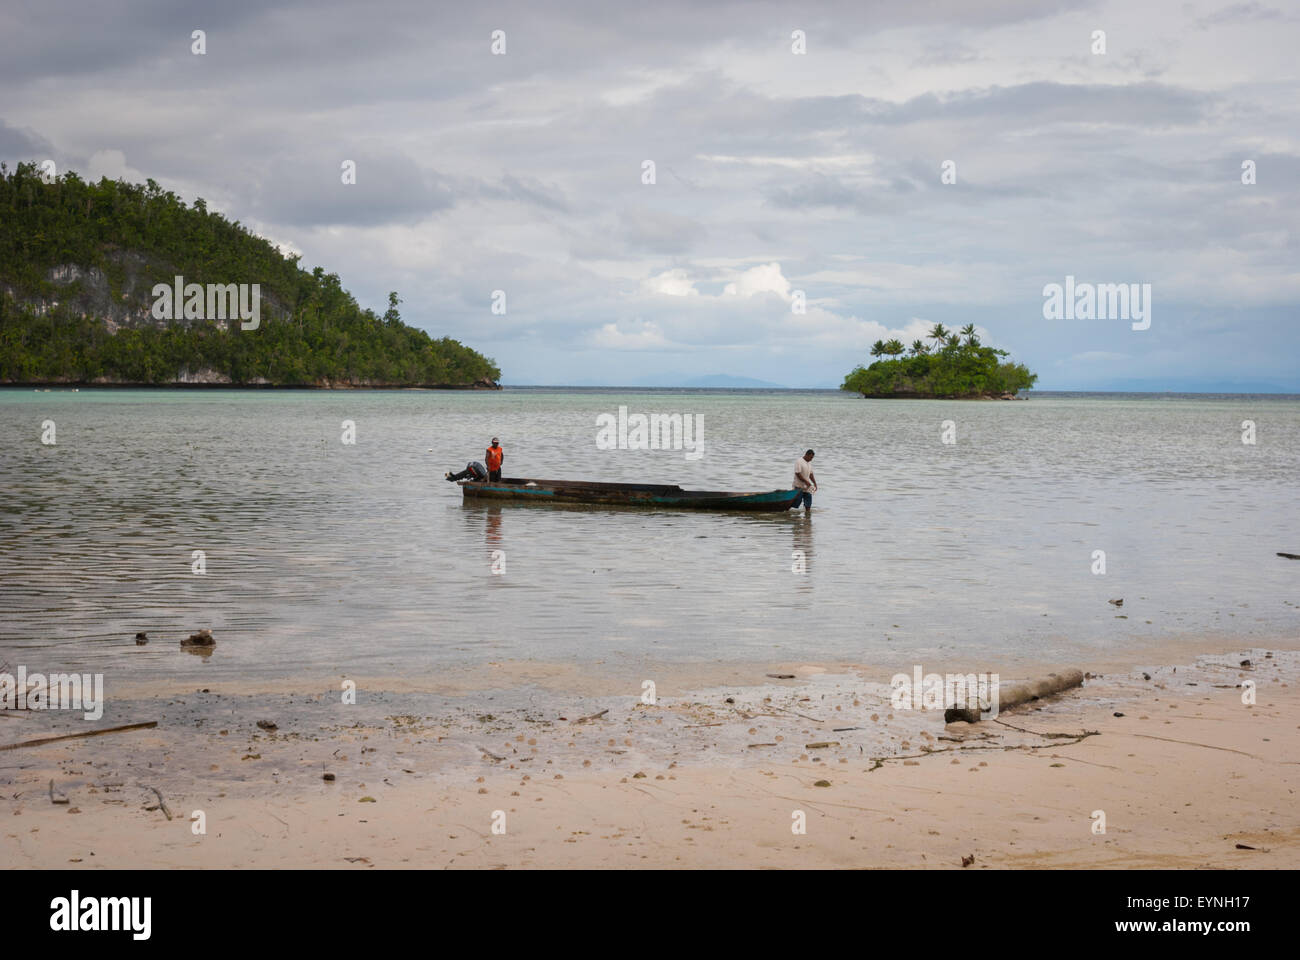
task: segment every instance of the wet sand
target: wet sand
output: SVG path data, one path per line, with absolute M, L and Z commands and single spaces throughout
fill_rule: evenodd
M 234 694 L 220 689 L 115 702 L 97 726 L 157 718 L 158 728 L 0 752 L 5 821 L 0 862 L 19 867 L 760 867 L 952 868 L 1049 867 L 1180 867 L 1279 868 L 1300 866 L 1300 825 L 1293 810 L 1300 781 L 1300 654 L 1272 648 L 1232 651 L 1174 667 L 1140 667 L 1096 676 L 1078 690 L 973 724 L 944 725 L 941 712 L 892 709 L 886 685 L 837 665 L 792 665 L 792 681 L 750 675 L 748 683 L 660 694 L 653 706 L 633 695 L 565 697 L 533 682 L 489 692 L 398 690 L 372 693 L 362 684 L 356 705 L 341 705 L 338 692 Z M 0 719 L 0 735 L 6 743 L 88 726 L 54 713 Z M 1245 681 L 1256 683 L 1256 704 L 1241 702 Z M 1096 832 L 1097 810 L 1105 813 L 1105 833 Z M 151 788 L 163 794 L 170 821 Z

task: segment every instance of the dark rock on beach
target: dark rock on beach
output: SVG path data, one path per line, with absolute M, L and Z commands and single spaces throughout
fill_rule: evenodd
M 182 646 L 189 646 L 210 647 L 215 646 L 215 641 L 210 630 L 205 628 L 191 635 L 187 638 L 180 641 Z

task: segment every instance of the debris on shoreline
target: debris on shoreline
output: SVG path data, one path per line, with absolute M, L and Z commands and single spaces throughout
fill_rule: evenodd
M 181 646 L 186 646 L 205 647 L 210 648 L 215 646 L 215 641 L 210 629 L 202 628 L 195 633 L 180 641 Z

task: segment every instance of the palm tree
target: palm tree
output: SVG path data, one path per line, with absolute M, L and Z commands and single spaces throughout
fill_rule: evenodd
M 937 346 L 942 347 L 950 333 L 942 323 L 936 323 L 927 338 L 936 341 Z
M 963 326 L 960 332 L 965 338 L 966 345 L 971 347 L 978 346 L 979 342 L 974 323 Z
M 903 353 L 905 348 L 902 342 L 897 339 L 891 339 L 884 344 L 884 353 L 890 356 L 897 356 Z
M 870 355 L 874 357 L 880 356 L 886 352 L 885 343 L 879 339 L 871 346 Z
M 957 348 L 960 344 L 960 337 L 955 333 L 950 333 L 946 339 L 946 348 Z
M 929 348 L 922 340 L 918 339 L 913 341 L 911 346 L 912 356 L 921 356 L 929 353 Z

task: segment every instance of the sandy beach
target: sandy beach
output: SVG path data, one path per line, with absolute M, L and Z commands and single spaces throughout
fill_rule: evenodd
M 481 696 L 419 712 L 419 694 L 362 695 L 357 706 L 341 705 L 336 693 L 289 691 L 243 696 L 211 689 L 134 699 L 111 718 L 114 723 L 158 719 L 156 728 L 0 752 L 5 819 L 0 859 L 8 867 L 633 868 L 714 867 L 986 869 L 1021 867 L 1296 868 L 1300 863 L 1295 797 L 1300 781 L 1300 655 L 1289 649 L 1232 650 L 1184 664 L 1095 673 L 1081 688 L 973 723 L 944 724 L 940 711 L 892 709 L 888 686 L 838 665 L 790 665 L 793 678 L 757 676 L 749 684 L 686 690 L 648 704 L 633 696 Z M 5 743 L 87 729 L 55 714 L 0 719 Z M 1242 703 L 1246 682 L 1254 682 L 1255 704 Z

